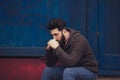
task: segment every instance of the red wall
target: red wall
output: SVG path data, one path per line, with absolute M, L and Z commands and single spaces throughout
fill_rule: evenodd
M 41 76 L 43 70 L 46 65 L 45 66 L 44 60 L 40 60 L 40 58 L 0 58 L 0 80 L 40 80 Z

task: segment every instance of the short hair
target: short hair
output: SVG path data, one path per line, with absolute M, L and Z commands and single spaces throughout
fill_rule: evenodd
M 53 18 L 53 20 L 52 18 L 48 24 L 47 23 L 47 28 L 50 30 L 57 28 L 58 28 L 59 31 L 63 30 L 66 26 L 66 22 L 62 19 L 58 18 Z

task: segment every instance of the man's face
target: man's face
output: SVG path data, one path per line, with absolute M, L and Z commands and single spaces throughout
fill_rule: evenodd
M 62 31 L 60 31 L 56 28 L 50 31 L 52 36 L 54 37 L 52 38 L 59 42 L 61 41 L 63 35 Z

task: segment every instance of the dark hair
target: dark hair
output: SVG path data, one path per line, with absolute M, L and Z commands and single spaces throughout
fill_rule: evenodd
M 63 30 L 66 26 L 66 22 L 62 19 L 58 18 L 59 19 L 55 18 L 54 19 L 50 19 L 52 20 L 47 24 L 47 28 L 50 30 L 57 28 L 58 28 L 59 31 Z

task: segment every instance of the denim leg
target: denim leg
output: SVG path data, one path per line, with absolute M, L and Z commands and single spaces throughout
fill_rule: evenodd
M 41 80 L 62 80 L 63 76 L 63 72 L 65 68 L 63 67 L 46 67 L 43 72 L 42 75 L 42 76 Z
M 64 71 L 63 76 L 63 80 L 96 80 L 96 74 L 89 70 L 83 67 L 73 67 L 71 68 L 66 68 Z

